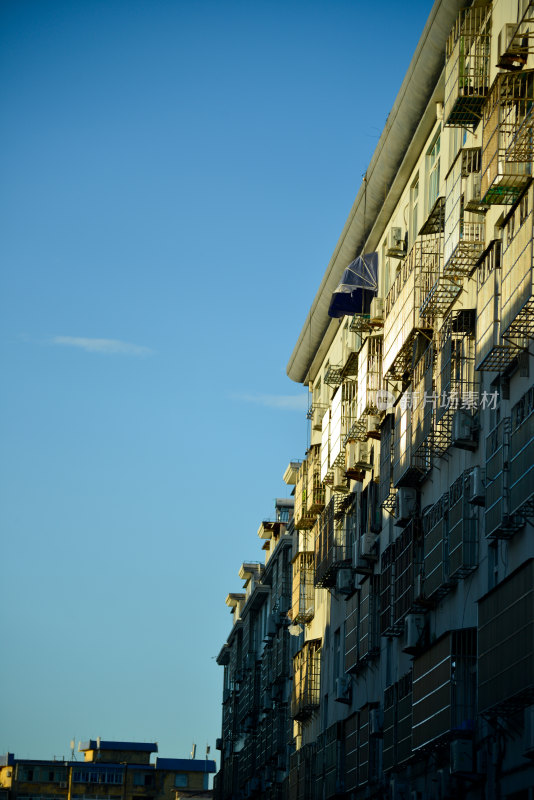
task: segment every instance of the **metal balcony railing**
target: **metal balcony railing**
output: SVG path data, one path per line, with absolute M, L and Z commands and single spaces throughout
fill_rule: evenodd
M 448 126 L 475 127 L 480 120 L 482 107 L 488 92 L 489 80 L 491 34 L 491 4 L 474 7 L 461 11 L 447 41 L 446 50 L 444 122 Z
M 524 149 L 515 144 L 523 137 L 523 130 L 528 135 L 534 98 L 534 70 L 511 74 L 501 73 L 497 75 L 484 109 L 482 137 L 482 202 L 489 205 L 496 204 L 505 205 L 514 203 L 532 180 L 531 160 L 525 160 Z
M 293 658 L 293 685 L 291 705 L 291 718 L 301 721 L 306 719 L 319 707 L 320 701 L 320 654 L 321 640 L 317 639 L 306 642 L 301 650 Z

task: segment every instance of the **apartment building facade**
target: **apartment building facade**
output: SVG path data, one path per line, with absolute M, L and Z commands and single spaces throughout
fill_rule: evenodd
M 533 174 L 534 158 L 534 4 L 528 0 L 499 0 L 470 3 L 437 0 L 289 363 L 288 377 L 310 388 L 310 442 L 300 465 L 288 468 L 285 478 L 294 489 L 292 549 L 291 660 L 287 774 L 280 774 L 280 795 L 294 800 L 341 798 L 442 799 L 455 797 L 530 800 L 534 797 L 534 366 L 531 348 L 534 332 Z M 229 784 L 223 797 L 263 797 L 256 785 Z

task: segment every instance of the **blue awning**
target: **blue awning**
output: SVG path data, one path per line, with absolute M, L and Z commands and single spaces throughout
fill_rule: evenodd
M 328 313 L 331 318 L 338 318 L 345 315 L 369 314 L 371 299 L 377 295 L 378 287 L 378 254 L 374 252 L 357 257 L 352 263 L 350 263 L 343 273 L 340 284 L 333 293 Z

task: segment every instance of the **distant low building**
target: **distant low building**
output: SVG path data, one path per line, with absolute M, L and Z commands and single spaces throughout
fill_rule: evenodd
M 0 757 L 0 800 L 181 800 L 185 798 L 207 799 L 213 797 L 209 787 L 209 774 L 216 771 L 215 761 L 206 759 L 182 759 L 156 758 L 154 763 L 150 762 L 151 754 L 158 751 L 157 743 L 106 741 L 99 738 L 80 743 L 79 751 L 84 753 L 84 761 L 18 759 L 11 753 Z

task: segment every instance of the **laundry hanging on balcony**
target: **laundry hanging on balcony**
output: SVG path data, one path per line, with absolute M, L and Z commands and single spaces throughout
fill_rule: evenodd
M 350 263 L 343 273 L 340 283 L 333 293 L 328 311 L 329 317 L 336 318 L 344 315 L 369 314 L 371 299 L 377 295 L 378 287 L 378 255 L 375 251 L 358 257 Z

